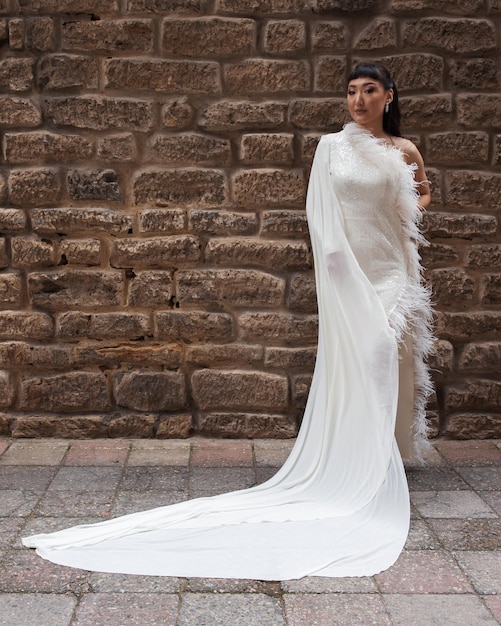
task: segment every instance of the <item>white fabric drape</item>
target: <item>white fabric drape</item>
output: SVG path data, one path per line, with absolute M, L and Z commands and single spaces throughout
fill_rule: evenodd
M 409 522 L 408 490 L 404 470 L 394 436 L 395 418 L 398 395 L 398 342 L 404 332 L 410 333 L 421 346 L 418 358 L 427 350 L 427 293 L 420 285 L 419 261 L 416 250 L 418 210 L 411 170 L 396 150 L 389 150 L 363 130 L 350 123 L 341 133 L 325 135 L 319 143 L 312 168 L 307 198 L 307 212 L 314 255 L 319 315 L 319 344 L 314 376 L 298 440 L 283 467 L 266 483 L 245 490 L 189 501 L 98 523 L 25 538 L 24 545 L 36 548 L 39 555 L 56 563 L 97 571 L 155 575 L 221 577 L 279 580 L 312 576 L 360 576 L 378 573 L 394 563 L 406 540 Z M 366 244 L 374 235 L 381 246 L 381 226 L 388 250 L 368 258 Z M 420 414 L 427 387 L 426 372 L 421 366 L 416 410 Z M 353 189 L 347 174 L 367 188 L 366 176 L 371 177 L 371 200 L 367 203 L 366 190 Z M 360 221 L 361 201 L 370 214 Z M 377 215 L 383 209 L 386 217 Z

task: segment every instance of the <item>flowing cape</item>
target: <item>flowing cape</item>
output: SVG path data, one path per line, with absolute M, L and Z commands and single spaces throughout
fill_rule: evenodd
M 97 571 L 137 574 L 285 580 L 307 576 L 360 576 L 377 574 L 394 563 L 405 544 L 409 523 L 409 500 L 405 473 L 394 435 L 398 388 L 398 342 L 404 332 L 411 332 L 417 341 L 427 328 L 427 294 L 420 284 L 419 258 L 416 250 L 418 210 L 411 169 L 404 162 L 400 153 L 388 151 L 369 135 L 351 125 L 341 133 L 322 137 L 314 158 L 307 197 L 307 212 L 314 255 L 319 315 L 318 353 L 310 393 L 296 444 L 282 468 L 267 482 L 245 490 L 179 503 L 94 524 L 23 538 L 23 545 L 36 548 L 39 555 L 56 563 Z M 369 150 L 374 162 L 391 169 L 398 182 L 403 237 L 406 247 L 409 279 L 388 317 L 380 297 L 358 263 L 346 236 L 343 211 L 331 179 L 330 163 L 337 134 L 353 152 Z M 427 384 L 425 369 L 420 369 L 418 403 L 423 401 Z M 428 347 L 420 345 L 419 358 Z

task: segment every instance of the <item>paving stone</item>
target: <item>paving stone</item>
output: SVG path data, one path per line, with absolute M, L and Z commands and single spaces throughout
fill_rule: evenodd
M 181 491 L 170 490 L 166 491 L 153 491 L 146 493 L 139 493 L 131 491 L 123 491 L 118 497 L 112 508 L 112 513 L 113 517 L 169 505 L 184 501 L 188 499 L 188 495 L 187 491 Z
M 176 593 L 181 590 L 182 579 L 173 577 L 147 576 L 138 575 L 106 573 L 95 572 L 90 575 L 88 582 L 90 592 L 95 593 Z
M 282 590 L 287 593 L 300 593 L 321 594 L 344 593 L 377 593 L 378 590 L 373 577 L 345 577 L 341 578 L 319 577 L 314 576 L 310 577 L 305 577 L 301 579 L 285 581 L 281 583 Z
M 167 490 L 186 490 L 188 483 L 188 470 L 180 467 L 162 466 L 140 466 L 138 467 L 129 467 L 125 470 L 122 481 L 120 484 L 120 491 L 138 491 L 143 492 Z
M 56 472 L 55 468 L 44 466 L 0 466 L 0 489 L 8 489 L 14 486 L 20 489 L 27 489 L 33 492 L 45 490 L 49 484 Z
M 438 537 L 443 547 L 449 550 L 501 550 L 501 520 L 497 519 L 431 519 L 427 521 Z
M 458 473 L 452 468 L 446 467 L 423 467 L 408 469 L 406 472 L 410 491 L 423 491 L 427 490 L 446 491 L 453 490 L 468 489 L 468 486 Z
M 0 495 L 0 517 L 22 517 L 30 515 L 34 509 L 40 497 L 40 493 L 19 489 L 4 489 Z
M 436 518 L 485 518 L 496 517 L 490 508 L 477 494 L 469 491 L 417 491 L 411 493 L 411 499 L 419 513 L 425 517 Z
M 60 463 L 69 447 L 69 443 L 65 441 L 57 441 L 31 440 L 29 441 L 17 441 L 13 442 L 0 458 L 0 465 L 56 465 Z
M 501 515 L 501 491 L 491 492 L 482 492 L 482 499 L 499 515 Z
M 492 617 L 476 596 L 455 594 L 456 595 L 405 595 L 387 595 L 383 596 L 384 601 L 389 610 L 394 626 L 428 626 L 432 625 L 443 626 L 466 626 L 495 625 L 496 621 Z
M 15 548 L 24 550 L 25 548 L 21 542 L 22 538 L 37 534 L 48 533 L 64 529 L 83 524 L 90 524 L 103 521 L 102 517 L 92 516 L 84 517 L 42 517 L 29 519 L 26 523 L 14 546 Z
M 428 449 L 424 451 L 422 455 L 424 463 L 428 467 L 436 467 L 441 466 L 446 464 L 445 460 L 437 451 L 434 446 L 434 441 Z M 408 469 L 422 468 L 421 462 L 416 460 L 404 460 L 404 466 Z
M 501 624 L 501 595 L 494 596 L 487 596 L 483 597 L 484 602 L 493 615 L 497 621 Z
M 269 479 L 277 473 L 277 467 L 256 467 L 256 484 L 260 484 L 264 482 Z
M 176 622 L 178 610 L 178 600 L 177 595 L 171 594 L 147 593 L 96 593 L 84 595 L 77 608 L 72 626 L 88 626 L 96 624 L 102 624 L 108 626 L 152 626 L 176 626 Z
M 192 470 L 190 482 L 190 496 L 195 497 L 207 496 L 250 487 L 255 483 L 255 474 L 253 468 L 228 468 L 212 467 L 206 468 L 196 467 Z
M 0 550 L 5 550 L 13 545 L 16 537 L 24 524 L 24 520 L 17 518 L 3 518 L 0 525 Z
M 110 441 L 91 440 L 91 441 L 84 440 L 73 442 L 64 461 L 65 465 L 84 466 L 92 465 L 97 466 L 122 465 L 125 461 L 129 452 L 130 444 L 128 441 L 118 442 L 114 440 Z
M 183 592 L 204 593 L 259 593 L 273 596 L 277 596 L 280 592 L 280 583 L 273 581 L 263 581 L 247 579 L 228 579 L 206 578 L 187 578 L 183 587 Z
M 441 548 L 441 544 L 431 528 L 424 520 L 418 519 L 411 519 L 409 534 L 404 549 L 407 550 L 426 550 L 428 549 L 433 550 Z
M 176 466 L 183 466 L 187 467 L 189 463 L 191 443 L 184 441 L 174 441 L 139 440 L 132 441 L 130 454 L 127 463 L 128 466 L 146 466 L 150 465 L 155 466 L 165 465 Z
M 268 466 L 281 467 L 289 455 L 295 442 L 295 438 L 288 440 L 254 440 L 254 450 L 256 466 L 259 467 Z
M 39 626 L 69 626 L 74 608 L 77 602 L 76 598 L 70 595 L 10 593 L 0 595 L 0 625 L 11 626 L 31 626 L 35 623 Z
M 454 552 L 454 556 L 477 592 L 484 594 L 501 594 L 501 551 L 466 551 L 464 552 Z
M 115 467 L 101 467 L 61 467 L 48 488 L 48 492 L 57 491 L 80 491 L 87 490 L 95 492 L 98 491 L 104 491 L 109 492 L 114 490 L 117 486 L 121 476 L 121 468 Z
M 281 626 L 285 624 L 283 618 L 279 600 L 262 594 L 223 594 L 219 595 L 207 594 L 182 594 L 178 626 L 198 626 L 211 625 L 217 623 L 217 626 Z
M 471 440 L 467 441 L 441 441 L 435 443 L 435 447 L 444 458 L 450 463 L 454 465 L 469 465 L 473 466 L 480 465 L 491 465 L 495 464 L 499 465 L 501 462 L 501 451 L 497 445 L 491 441 L 479 440 Z
M 476 490 L 480 491 L 489 490 L 494 490 L 499 489 L 501 482 L 501 464 L 500 466 L 480 467 L 466 467 L 458 468 L 458 471 L 467 483 Z
M 1 441 L 0 439 L 0 455 L 4 453 L 7 448 L 9 447 L 10 443 L 6 441 Z
M 345 626 L 375 625 L 380 626 L 392 625 L 386 609 L 379 595 L 353 594 L 328 594 L 316 595 L 310 594 L 300 595 L 289 595 L 284 597 L 285 611 L 288 626 L 331 626 L 336 623 Z
M 418 594 L 437 593 L 468 593 L 472 590 L 468 581 L 458 566 L 448 554 L 431 551 L 410 551 L 402 553 L 396 563 L 389 569 L 376 576 L 376 581 L 380 590 L 384 593 L 414 593 Z
M 248 441 L 218 440 L 195 440 L 192 444 L 192 451 L 191 460 L 192 466 L 207 467 L 253 467 L 253 462 L 252 443 Z
M 54 490 L 44 496 L 40 501 L 34 512 L 38 516 L 59 517 L 82 517 L 91 515 L 106 518 L 110 517 L 111 507 L 114 496 L 114 491 L 106 491 L 90 492 L 86 490 L 80 491 L 70 491 Z

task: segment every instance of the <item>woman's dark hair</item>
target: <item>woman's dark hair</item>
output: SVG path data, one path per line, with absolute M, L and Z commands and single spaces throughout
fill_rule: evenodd
M 348 78 L 348 83 L 358 78 L 369 78 L 381 82 L 386 90 L 393 89 L 393 99 L 389 106 L 389 111 L 383 113 L 383 129 L 389 134 L 393 136 L 401 137 L 400 126 L 400 112 L 398 100 L 398 94 L 397 89 L 387 68 L 382 64 L 378 62 L 361 62 L 352 70 Z

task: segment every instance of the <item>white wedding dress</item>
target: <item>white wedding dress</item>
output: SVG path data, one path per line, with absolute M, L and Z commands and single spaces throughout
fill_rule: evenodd
M 417 227 L 420 217 L 412 171 L 396 148 L 389 148 L 352 122 L 340 132 L 322 137 L 313 162 L 307 198 L 307 214 L 314 253 L 319 315 L 319 347 L 313 380 L 300 432 L 289 458 L 273 478 L 253 488 L 140 512 L 99 523 L 23 538 L 24 546 L 36 548 L 39 555 L 56 563 L 97 571 L 135 574 L 284 580 L 309 576 L 370 576 L 393 565 L 405 544 L 409 523 L 409 497 L 404 469 L 394 435 L 398 396 L 398 347 L 405 337 L 412 337 L 416 382 L 414 404 L 416 446 L 425 442 L 424 404 L 430 386 L 423 358 L 431 346 L 429 294 L 421 284 L 417 243 L 422 240 Z

